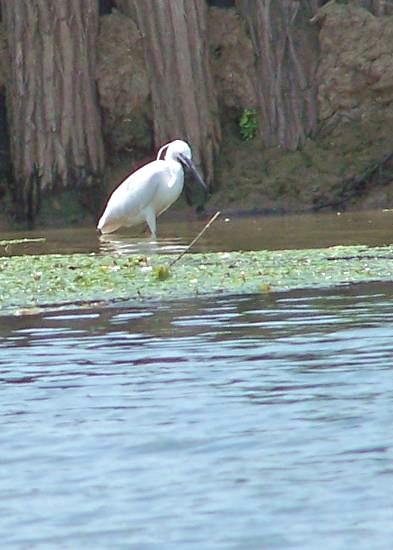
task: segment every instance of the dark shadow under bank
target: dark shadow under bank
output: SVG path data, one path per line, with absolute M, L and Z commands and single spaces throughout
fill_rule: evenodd
M 171 215 L 178 219 L 206 217 L 217 210 L 232 216 L 257 215 L 277 215 L 326 211 L 358 210 L 380 208 L 386 209 L 393 208 L 393 135 L 390 129 L 393 124 L 393 110 L 390 121 L 386 114 L 348 123 L 343 123 L 331 129 L 322 131 L 313 139 L 308 139 L 302 148 L 292 151 L 284 151 L 280 148 L 265 149 L 258 136 L 248 141 L 242 141 L 237 120 L 231 116 L 225 123 L 219 158 L 216 163 L 214 190 L 205 206 L 205 213 L 197 215 L 193 213 L 182 198 L 170 209 Z M 42 205 L 35 222 L 36 227 L 61 227 L 81 224 L 94 226 L 111 191 L 133 170 L 151 159 L 137 159 L 126 156 L 120 156 L 109 159 L 104 178 L 104 189 L 77 189 L 55 193 L 42 197 Z M 4 194 L 0 211 L 0 230 L 25 229 L 23 222 L 16 224 L 10 212 L 10 201 Z

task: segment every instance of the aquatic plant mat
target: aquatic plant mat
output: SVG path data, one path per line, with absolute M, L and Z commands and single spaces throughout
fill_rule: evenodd
M 208 295 L 266 293 L 298 288 L 329 287 L 360 282 L 393 280 L 393 246 L 370 248 L 366 246 L 338 246 L 325 249 L 189 254 L 172 266 L 173 256 L 160 255 L 119 257 L 91 254 L 23 256 L 0 257 L 0 310 L 2 314 L 32 313 L 43 308 L 90 305 L 94 303 L 105 304 L 118 300 L 142 300 L 155 299 L 164 300 Z

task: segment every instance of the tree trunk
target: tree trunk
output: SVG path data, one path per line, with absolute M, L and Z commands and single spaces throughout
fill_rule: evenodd
M 69 0 L 65 1 L 41 0 L 2 0 L 1 6 L 8 44 L 10 73 L 7 89 L 7 106 L 11 139 L 11 153 L 14 176 L 14 197 L 18 204 L 20 213 L 31 222 L 39 209 L 41 191 L 81 186 L 91 186 L 99 182 L 104 162 L 104 154 L 95 84 L 96 39 L 98 30 L 98 4 L 96 0 Z
M 317 121 L 317 109 L 315 75 L 319 55 L 318 42 L 318 30 L 309 21 L 318 6 L 318 0 L 237 0 L 237 4 L 248 24 L 256 56 L 257 90 L 259 107 L 261 135 L 266 147 L 281 146 L 288 149 L 295 149 L 315 130 Z
M 207 38 L 207 8 L 204 0 L 124 0 L 122 4 L 130 15 L 136 14 L 137 24 L 144 37 L 145 57 L 151 83 L 154 124 L 154 140 L 157 148 L 167 141 L 177 138 L 190 142 L 196 162 L 202 164 L 207 182 L 212 183 L 214 158 L 218 150 L 220 135 L 217 100 L 209 64 Z
M 355 4 L 368 10 L 376 16 L 393 15 L 393 4 L 387 0 L 355 0 L 354 2 Z

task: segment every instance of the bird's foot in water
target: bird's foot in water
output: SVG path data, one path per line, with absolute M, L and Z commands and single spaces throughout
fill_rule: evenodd
M 140 233 L 140 235 L 142 235 L 148 237 L 150 234 L 151 239 L 149 240 L 153 241 L 157 241 L 157 235 L 154 233 L 152 233 L 147 223 L 146 223 Z

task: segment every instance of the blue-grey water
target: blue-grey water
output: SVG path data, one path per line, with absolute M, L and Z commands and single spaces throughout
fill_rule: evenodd
M 27 316 L 0 316 L 0 547 L 7 549 L 223 549 L 327 549 L 391 550 L 393 538 L 393 283 L 369 284 L 319 291 L 303 291 L 253 296 L 238 296 L 160 303 L 121 303 L 112 307 L 45 312 Z

